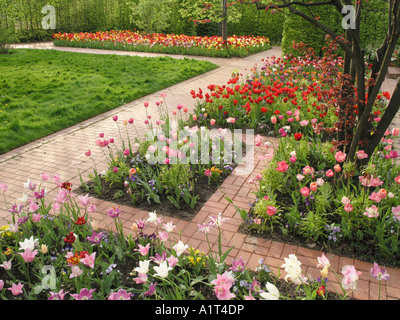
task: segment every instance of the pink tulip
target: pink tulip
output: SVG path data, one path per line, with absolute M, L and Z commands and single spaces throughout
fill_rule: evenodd
M 308 187 L 305 187 L 301 188 L 300 192 L 304 197 L 308 197 L 310 193 L 310 189 Z
M 284 161 L 279 162 L 277 163 L 278 167 L 275 169 L 280 172 L 285 172 L 287 171 L 289 167 L 288 164 Z
M 210 122 L 211 125 L 214 126 L 216 122 L 216 120 L 215 119 L 211 119 Z
M 149 105 L 149 102 L 148 101 L 144 101 L 144 106 L 146 109 Z
M 368 158 L 368 154 L 364 153 L 366 152 L 362 150 L 359 150 L 357 153 L 357 158 L 359 159 L 363 159 Z
M 310 182 L 310 190 L 313 192 L 317 191 L 317 188 L 318 186 L 316 182 L 312 182 L 311 184 Z
M 335 156 L 335 160 L 338 162 L 344 162 L 346 158 L 347 155 L 344 153 L 340 151 L 338 151 Z
M 273 216 L 277 211 L 277 210 L 278 209 L 273 206 L 267 206 L 267 213 L 269 216 Z

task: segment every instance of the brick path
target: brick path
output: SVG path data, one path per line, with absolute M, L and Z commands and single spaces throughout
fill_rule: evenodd
M 180 103 L 191 109 L 195 104 L 189 93 L 191 89 L 205 88 L 210 84 L 225 84 L 235 68 L 245 77 L 249 69 L 268 56 L 280 56 L 281 52 L 278 46 L 273 49 L 241 59 L 237 58 L 227 59 L 196 57 L 209 60 L 219 65 L 218 69 L 193 78 L 137 100 L 110 111 L 0 156 L 0 181 L 9 185 L 7 196 L 11 202 L 20 197 L 24 191 L 23 184 L 29 178 L 36 181 L 41 173 L 46 172 L 50 175 L 59 174 L 62 179 L 71 181 L 75 186 L 80 185 L 77 166 L 85 180 L 93 165 L 90 159 L 84 156 L 84 152 L 91 148 L 93 159 L 103 159 L 100 150 L 94 144 L 99 132 L 104 132 L 106 136 L 118 138 L 117 128 L 110 117 L 117 114 L 120 119 L 134 118 L 139 133 L 144 135 L 145 129 L 143 122 L 145 115 L 143 104 L 145 100 L 150 101 L 149 114 L 156 114 L 155 102 L 159 100 L 162 92 L 167 94 L 166 101 L 170 111 Z M 221 187 L 208 201 L 191 221 L 180 220 L 164 216 L 164 221 L 173 221 L 176 225 L 174 236 L 193 247 L 207 253 L 209 248 L 204 234 L 197 232 L 198 228 L 197 224 L 208 221 L 208 217 L 222 212 L 224 217 L 230 218 L 222 226 L 222 243 L 224 251 L 234 245 L 234 249 L 229 254 L 228 261 L 241 257 L 247 262 L 247 267 L 253 269 L 257 266 L 260 258 L 277 274 L 284 258 L 293 252 L 302 263 L 302 270 L 313 277 L 318 277 L 317 259 L 322 253 L 315 250 L 249 236 L 240 232 L 239 228 L 242 220 L 234 207 L 225 200 L 224 195 L 234 200 L 235 204 L 247 210 L 254 197 L 254 186 L 246 182 L 249 177 L 253 177 L 263 169 L 263 163 L 256 162 L 254 171 L 248 176 L 237 175 L 236 170 L 226 180 Z M 358 270 L 362 272 L 357 288 L 352 297 L 363 300 L 377 299 L 378 289 L 378 282 L 369 275 L 372 264 L 327 253 L 334 269 L 340 273 L 341 267 L 348 264 L 354 264 Z M 382 299 L 400 299 L 400 270 L 389 268 L 390 280 L 382 286 Z M 121 206 L 124 213 L 121 217 L 126 234 L 132 233 L 131 227 L 134 221 L 148 217 L 148 212 L 134 208 Z M 113 223 L 106 213 L 112 204 L 98 199 L 92 199 L 97 206 L 97 212 L 91 216 L 104 228 L 113 228 Z M 57 50 L 80 52 L 146 56 L 160 56 L 155 54 L 67 48 L 57 48 Z M 10 222 L 10 215 L 6 210 L 4 202 L 0 202 L 0 226 Z M 15 46 L 23 48 L 53 49 L 52 43 L 41 43 Z M 213 252 L 217 252 L 217 234 L 212 232 L 209 236 L 209 243 Z M 392 93 L 397 80 L 386 79 L 384 90 Z M 55 184 L 45 182 L 51 200 L 56 192 Z M 333 275 L 329 273 L 330 288 L 341 289 Z M 105 169 L 105 165 L 99 160 L 96 165 L 99 171 Z M 400 118 L 396 117 L 393 125 L 400 126 Z M 278 139 L 268 139 L 277 145 Z M 183 56 L 172 56 L 179 59 Z M 257 153 L 254 159 L 259 159 Z

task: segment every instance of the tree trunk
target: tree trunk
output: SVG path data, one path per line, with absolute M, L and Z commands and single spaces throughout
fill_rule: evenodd
M 228 36 L 227 23 L 227 17 L 228 19 L 227 12 L 227 0 L 223 0 L 222 9 L 222 14 L 221 29 L 222 39 L 223 41 L 227 41 Z

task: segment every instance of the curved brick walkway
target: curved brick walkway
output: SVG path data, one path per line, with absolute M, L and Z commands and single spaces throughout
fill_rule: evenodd
M 84 154 L 90 147 L 94 159 L 103 159 L 100 151 L 94 144 L 99 132 L 104 132 L 107 137 L 118 137 L 117 127 L 110 118 L 115 114 L 121 119 L 133 118 L 138 120 L 146 118 L 143 104 L 145 100 L 150 101 L 149 114 L 156 114 L 155 102 L 159 100 L 162 92 L 167 93 L 166 102 L 171 110 L 181 103 L 190 109 L 195 105 L 189 93 L 191 89 L 205 88 L 210 84 L 225 84 L 234 68 L 245 76 L 248 70 L 268 56 L 281 56 L 280 47 L 274 47 L 273 49 L 241 59 L 237 58 L 225 59 L 198 57 L 187 57 L 210 60 L 221 67 L 215 70 L 175 85 L 122 106 L 111 111 L 88 120 L 0 156 L 0 181 L 9 185 L 7 196 L 11 202 L 20 197 L 24 191 L 23 184 L 28 178 L 39 179 L 39 175 L 45 171 L 50 175 L 59 174 L 62 179 L 68 180 L 76 186 L 80 184 L 77 168 L 78 166 L 84 179 L 91 172 L 93 163 Z M 254 197 L 253 190 L 254 186 L 247 183 L 247 179 L 262 171 L 264 164 L 256 161 L 254 170 L 249 176 L 237 175 L 235 170 L 232 175 L 225 180 L 220 190 L 214 194 L 191 221 L 187 221 L 164 217 L 164 221 L 173 221 L 176 225 L 174 236 L 193 247 L 206 253 L 210 250 L 204 234 L 198 232 L 198 223 L 207 222 L 209 216 L 222 212 L 224 217 L 230 218 L 222 226 L 222 243 L 224 251 L 234 246 L 228 257 L 228 261 L 241 257 L 247 262 L 247 267 L 253 269 L 258 265 L 258 260 L 262 258 L 269 267 L 277 274 L 284 258 L 293 252 L 302 263 L 302 270 L 312 277 L 318 277 L 317 258 L 322 255 L 319 251 L 249 236 L 239 231 L 241 219 L 235 208 L 224 199 L 225 195 L 234 200 L 235 204 L 247 210 Z M 339 272 L 344 265 L 353 264 L 362 272 L 357 288 L 351 296 L 357 299 L 366 300 L 377 299 L 378 282 L 369 275 L 372 264 L 344 257 L 328 254 L 333 268 Z M 21 48 L 54 49 L 66 51 L 106 54 L 134 55 L 151 57 L 160 55 L 154 54 L 71 48 L 54 48 L 51 42 L 46 43 L 19 45 L 14 47 Z M 391 279 L 382 286 L 382 299 L 400 299 L 400 269 L 387 268 Z M 130 207 L 121 207 L 124 213 L 121 217 L 126 234 L 132 233 L 131 227 L 134 221 L 148 216 L 148 212 Z M 113 223 L 106 213 L 112 204 L 98 199 L 93 199 L 98 211 L 91 216 L 104 228 L 113 228 Z M 0 225 L 7 224 L 11 218 L 5 207 L 4 202 L 0 202 Z M 209 240 L 212 252 L 217 252 L 217 233 L 210 233 Z M 387 79 L 384 89 L 392 93 L 397 80 Z M 51 200 L 55 196 L 56 189 L 54 184 L 45 183 Z M 340 289 L 336 279 L 330 274 L 330 288 Z M 137 121 L 137 128 L 140 134 L 144 134 L 145 128 L 143 121 Z M 100 160 L 96 163 L 100 172 L 105 166 Z M 400 120 L 398 116 L 394 122 L 396 126 L 400 125 Z M 277 146 L 278 139 L 268 139 Z M 171 56 L 180 60 L 183 56 Z M 253 158 L 258 159 L 258 154 Z

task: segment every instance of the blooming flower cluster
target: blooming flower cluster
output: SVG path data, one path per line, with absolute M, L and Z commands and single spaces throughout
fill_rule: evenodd
M 74 33 L 57 33 L 52 36 L 56 40 L 55 44 L 62 45 L 62 42 L 69 46 L 73 45 L 82 46 L 100 45 L 103 48 L 117 49 L 137 51 L 145 51 L 167 53 L 192 54 L 199 54 L 217 56 L 244 56 L 256 52 L 263 51 L 270 48 L 270 42 L 268 38 L 257 36 L 231 36 L 225 41 L 219 36 L 204 37 L 157 33 L 153 34 L 146 34 L 142 32 L 126 30 L 122 31 L 110 30 L 112 31 L 101 31 L 93 33 L 88 32 Z

